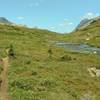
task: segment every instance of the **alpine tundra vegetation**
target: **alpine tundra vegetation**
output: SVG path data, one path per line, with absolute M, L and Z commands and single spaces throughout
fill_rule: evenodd
M 39 0 L 0 0 L 0 59 L 0 100 L 100 100 L 100 14 L 99 16 L 100 10 L 100 1 L 98 0 Z

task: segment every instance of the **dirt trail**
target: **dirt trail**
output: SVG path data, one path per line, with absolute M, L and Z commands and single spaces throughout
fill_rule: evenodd
M 9 100 L 8 93 L 8 85 L 7 74 L 9 63 L 9 58 L 7 57 L 2 59 L 3 70 L 1 74 L 2 83 L 1 84 L 1 88 L 0 86 L 1 90 L 0 88 L 1 91 L 0 100 Z

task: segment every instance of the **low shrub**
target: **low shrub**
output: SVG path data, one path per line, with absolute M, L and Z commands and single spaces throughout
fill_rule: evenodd
M 32 88 L 32 85 L 26 82 L 17 81 L 13 81 L 13 82 L 9 84 L 13 87 L 15 87 L 20 88 L 26 90 L 32 90 L 33 86 Z
M 47 87 L 47 88 L 56 86 L 56 82 L 53 81 L 53 80 L 45 79 L 47 80 L 43 80 L 40 84 L 42 86 Z
M 67 55 L 65 55 L 61 57 L 60 60 L 63 61 L 68 61 L 72 60 L 72 57 Z
M 35 76 L 35 75 L 39 74 L 35 71 L 32 71 L 31 74 Z

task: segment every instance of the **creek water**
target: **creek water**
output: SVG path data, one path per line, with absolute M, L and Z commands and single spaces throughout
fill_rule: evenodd
M 75 43 L 61 42 L 56 42 L 56 46 L 57 45 L 61 47 L 66 48 L 66 49 L 74 52 L 87 53 L 95 54 L 100 55 L 100 48 L 89 46 L 91 45 L 83 44 Z

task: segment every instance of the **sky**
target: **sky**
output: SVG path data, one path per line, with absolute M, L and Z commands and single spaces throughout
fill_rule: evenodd
M 100 0 L 0 0 L 0 17 L 4 17 L 13 22 L 19 24 L 24 24 L 28 26 L 29 27 L 35 27 L 44 29 L 48 29 L 54 31 L 62 33 L 67 33 L 72 31 L 78 24 L 82 19 L 87 18 L 93 18 L 99 16 L 100 12 Z

